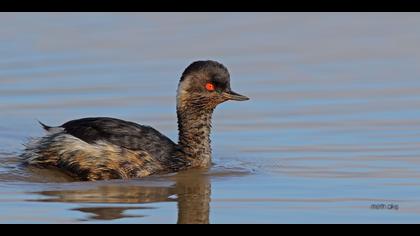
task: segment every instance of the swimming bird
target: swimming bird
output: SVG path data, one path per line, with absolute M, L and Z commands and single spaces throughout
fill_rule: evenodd
M 208 167 L 211 163 L 211 142 L 210 138 L 212 114 L 217 105 L 229 100 L 244 101 L 250 99 L 231 90 L 229 70 L 222 64 L 211 60 L 193 62 L 182 73 L 178 86 L 176 102 L 179 137 L 178 144 L 151 127 L 113 118 L 103 117 L 86 118 L 70 121 L 58 127 L 53 127 L 40 123 L 47 132 L 45 136 L 31 140 L 25 147 L 22 155 L 25 164 L 42 168 L 51 168 L 58 169 L 79 180 L 86 181 L 139 178 L 151 175 L 176 172 L 190 168 L 199 168 Z

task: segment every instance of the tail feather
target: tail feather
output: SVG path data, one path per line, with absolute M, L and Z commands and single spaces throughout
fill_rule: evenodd
M 44 130 L 49 131 L 53 128 L 53 127 L 45 125 L 45 124 L 38 120 L 37 120 L 39 124 L 43 127 Z
M 44 130 L 50 133 L 54 133 L 63 132 L 64 130 L 64 128 L 60 127 L 54 127 L 46 125 L 40 121 L 38 120 L 37 120 L 39 124 L 43 127 Z

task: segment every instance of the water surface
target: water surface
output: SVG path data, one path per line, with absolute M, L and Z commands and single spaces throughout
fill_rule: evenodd
M 0 13 L 0 223 L 418 223 L 420 218 L 420 22 L 419 13 Z M 91 116 L 111 116 L 152 126 L 177 141 L 175 106 L 176 87 L 181 73 L 188 64 L 197 59 L 211 59 L 223 62 L 231 71 L 233 89 L 250 97 L 251 101 L 226 103 L 218 107 L 214 115 L 212 139 L 215 165 L 209 170 L 197 170 L 127 181 L 74 182 L 61 172 L 21 168 L 18 156 L 28 138 L 44 135 L 36 119 L 51 125 L 58 125 L 72 119 Z

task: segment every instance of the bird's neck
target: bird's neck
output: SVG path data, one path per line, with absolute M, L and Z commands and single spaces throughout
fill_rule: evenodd
M 178 122 L 179 136 L 179 145 L 183 152 L 185 156 L 191 163 L 192 167 L 206 167 L 210 165 L 211 161 L 211 142 L 210 138 L 211 128 L 211 122 L 213 111 L 213 109 L 195 109 L 191 107 L 184 107 L 178 106 L 177 109 Z

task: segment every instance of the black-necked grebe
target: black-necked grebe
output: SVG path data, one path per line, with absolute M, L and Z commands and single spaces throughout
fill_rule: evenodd
M 209 166 L 211 159 L 210 134 L 212 113 L 218 104 L 230 100 L 244 101 L 250 99 L 245 96 L 236 93 L 231 90 L 229 73 L 225 66 L 215 61 L 196 61 L 187 67 L 183 73 L 177 90 L 177 111 L 179 135 L 179 141 L 177 145 L 152 127 L 112 118 L 88 118 L 70 121 L 58 127 L 50 127 L 42 124 L 48 134 L 27 144 L 22 156 L 27 164 L 45 168 L 57 168 L 80 180 L 97 180 L 137 178 L 155 174 L 175 172 L 189 168 Z

